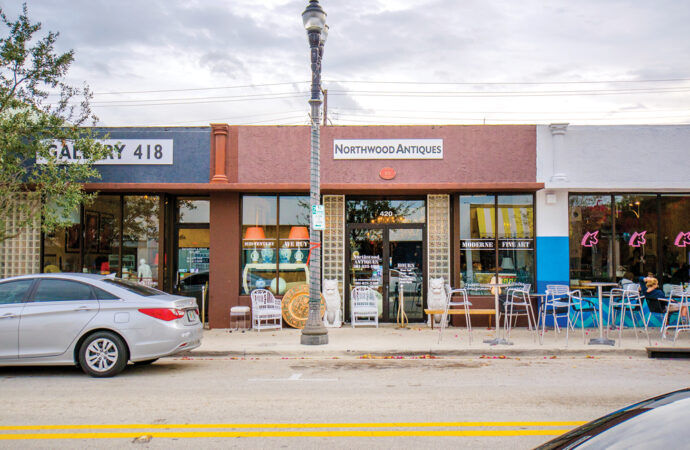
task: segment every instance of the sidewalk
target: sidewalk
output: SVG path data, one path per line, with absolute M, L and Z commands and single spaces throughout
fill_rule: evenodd
M 472 329 L 472 345 L 468 340 L 468 331 L 463 327 L 445 329 L 440 344 L 438 329 L 432 330 L 423 324 L 415 324 L 405 329 L 399 329 L 393 324 L 381 324 L 379 328 L 363 327 L 353 328 L 349 326 L 328 329 L 329 344 L 311 347 L 300 343 L 301 330 L 290 328 L 257 332 L 253 330 L 242 331 L 223 329 L 205 330 L 201 346 L 189 352 L 189 356 L 277 357 L 309 357 L 322 358 L 326 357 L 399 356 L 424 356 L 429 355 L 443 357 L 480 356 L 569 356 L 647 357 L 646 347 L 656 348 L 675 347 L 680 349 L 690 347 L 689 333 L 681 333 L 675 345 L 669 340 L 660 340 L 658 327 L 650 329 L 651 346 L 647 340 L 644 330 L 637 332 L 640 340 L 636 340 L 634 331 L 626 329 L 619 347 L 618 331 L 611 331 L 609 337 L 616 340 L 615 346 L 599 345 L 589 345 L 583 342 L 581 329 L 571 330 L 567 346 L 565 332 L 557 333 L 552 330 L 546 330 L 542 346 L 526 328 L 513 329 L 510 339 L 514 344 L 492 346 L 481 341 L 495 337 L 495 331 L 484 327 Z M 586 330 L 586 341 L 598 335 L 598 330 Z

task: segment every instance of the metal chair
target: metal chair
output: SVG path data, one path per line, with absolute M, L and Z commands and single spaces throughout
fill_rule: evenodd
M 560 329 L 557 318 L 562 317 L 568 317 L 568 325 L 570 325 L 570 303 L 568 297 L 570 290 L 568 285 L 547 285 L 544 298 L 541 302 L 539 310 L 539 318 L 541 322 L 542 328 L 540 336 L 540 343 L 543 343 L 543 336 L 545 332 L 545 323 L 547 314 L 550 312 L 554 322 L 554 329 L 560 334 Z
M 624 303 L 625 305 L 624 299 L 626 292 L 631 291 L 640 292 L 640 284 L 636 283 L 626 283 L 620 288 L 613 288 L 609 293 L 609 312 L 607 320 L 607 329 L 613 322 L 615 324 L 616 310 L 622 310 Z
M 639 291 L 639 284 L 631 283 L 625 285 L 619 301 L 615 300 L 620 293 L 611 294 L 611 298 L 609 314 L 609 318 L 607 325 L 615 321 L 615 312 L 616 308 L 620 308 L 619 330 L 619 339 L 618 344 L 621 345 L 624 322 L 626 314 L 626 310 L 630 311 L 631 318 L 636 338 L 639 342 L 635 317 L 635 312 L 639 312 L 645 331 L 647 335 L 649 344 L 651 345 L 651 339 L 648 332 L 647 321 L 643 308 L 643 301 Z
M 438 342 L 441 342 L 443 331 L 448 320 L 448 311 L 455 306 L 461 306 L 464 308 L 466 323 L 469 335 L 469 343 L 472 344 L 472 335 L 471 320 L 469 310 L 469 306 L 473 305 L 468 299 L 467 290 L 463 288 L 457 289 L 452 289 L 450 285 L 445 284 L 446 298 L 444 310 L 439 328 L 439 335 Z M 453 294 L 459 294 L 461 300 L 453 301 Z
M 662 322 L 661 331 L 661 338 L 666 340 L 666 334 L 669 328 L 675 328 L 673 343 L 675 344 L 677 337 L 679 331 L 690 331 L 690 319 L 687 315 L 683 317 L 683 308 L 687 312 L 690 308 L 690 289 L 684 291 L 681 289 L 673 289 L 669 297 L 669 303 Z M 669 325 L 671 320 L 670 317 L 672 314 L 676 314 L 676 325 Z
M 265 329 L 282 329 L 282 317 L 281 300 L 275 298 L 273 294 L 268 290 L 264 289 L 256 289 L 251 292 L 252 312 L 252 327 L 258 331 Z
M 580 290 L 575 290 L 568 293 L 569 312 L 568 325 L 574 329 L 574 324 L 580 319 L 583 339 L 586 344 L 584 317 L 584 312 L 588 312 L 593 313 L 597 326 L 599 325 L 598 308 L 594 302 L 588 299 L 583 297 Z M 574 317 L 570 314 L 573 310 L 575 313 Z
M 378 309 L 376 291 L 369 287 L 356 287 L 352 289 L 350 298 L 351 306 L 351 325 L 353 328 L 359 325 L 375 325 L 378 329 Z
M 529 292 L 530 288 L 530 284 L 524 284 L 517 288 L 512 288 L 508 290 L 508 297 L 502 308 L 505 310 L 506 317 L 504 320 L 504 328 L 507 336 L 510 337 L 510 332 L 513 326 L 512 321 L 514 317 L 516 323 L 518 316 L 522 315 L 527 316 L 529 330 L 534 332 L 534 338 L 535 342 L 538 331 L 536 321 Z

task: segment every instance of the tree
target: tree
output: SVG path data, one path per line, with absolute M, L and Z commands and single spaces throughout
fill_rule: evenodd
M 70 223 L 70 214 L 81 204 L 91 202 L 95 195 L 84 192 L 82 183 L 100 177 L 92 163 L 106 156 L 108 150 L 94 139 L 93 130 L 83 127 L 94 125 L 98 119 L 92 114 L 89 104 L 92 95 L 88 85 L 78 88 L 68 85 L 64 79 L 74 58 L 74 51 L 57 54 L 54 47 L 59 34 L 54 31 L 40 37 L 41 23 L 33 23 L 29 20 L 26 3 L 16 21 L 10 21 L 0 7 L 0 18 L 4 32 L 0 37 L 0 242 L 17 235 L 26 227 L 39 221 L 44 232 L 49 233 Z M 60 158 L 61 149 L 69 147 L 72 155 L 81 157 L 79 164 L 70 164 Z

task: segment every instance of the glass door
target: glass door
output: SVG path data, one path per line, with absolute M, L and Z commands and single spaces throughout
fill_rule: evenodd
M 421 321 L 423 317 L 424 272 L 423 228 L 391 228 L 387 230 L 388 236 L 388 286 L 387 293 L 388 305 L 387 312 L 389 321 L 396 321 L 400 305 L 402 305 L 409 321 Z
M 385 322 L 396 322 L 399 304 L 404 305 L 404 310 L 409 321 L 422 321 L 424 305 L 424 225 L 403 224 L 393 225 L 373 224 L 369 225 L 359 224 L 349 224 L 348 232 L 350 256 L 346 316 L 349 315 L 349 293 L 354 287 L 363 286 L 372 288 L 377 292 L 378 302 L 379 320 Z
M 378 302 L 379 318 L 383 313 L 384 283 L 383 268 L 384 254 L 384 230 L 381 228 L 354 228 L 349 231 L 350 249 L 350 265 L 349 292 L 355 287 L 363 286 L 372 288 L 377 292 Z M 347 314 L 349 314 L 349 303 L 348 301 Z

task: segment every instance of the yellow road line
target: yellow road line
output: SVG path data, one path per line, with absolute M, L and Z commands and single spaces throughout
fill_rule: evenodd
M 514 421 L 492 422 L 481 421 L 483 422 L 399 422 L 377 423 L 290 423 L 256 424 L 118 424 L 35 425 L 0 426 L 0 431 L 52 430 L 113 429 L 208 429 L 212 428 L 251 429 L 328 428 L 373 428 L 430 427 L 549 427 L 578 426 L 583 425 L 586 421 Z
M 277 431 L 255 432 L 152 432 L 143 434 L 132 432 L 108 433 L 50 433 L 0 434 L 0 440 L 46 440 L 69 439 L 97 439 L 136 438 L 144 436 L 149 436 L 153 438 L 237 438 L 297 437 L 503 437 L 526 436 L 549 436 L 562 434 L 570 430 L 554 429 L 544 430 L 422 430 L 368 431 Z

